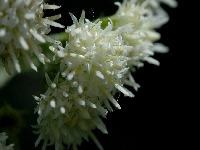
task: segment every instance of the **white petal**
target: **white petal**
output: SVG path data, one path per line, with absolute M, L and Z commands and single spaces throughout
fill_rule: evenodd
M 30 32 L 35 38 L 36 39 L 42 43 L 45 43 L 45 40 L 42 36 L 32 29 L 30 29 Z
M 33 63 L 29 56 L 28 55 L 25 51 L 21 51 L 21 52 L 23 56 L 24 61 L 33 69 L 37 72 L 37 68 Z
M 46 17 L 47 19 L 52 21 L 55 20 L 59 20 L 57 19 L 61 18 L 61 14 L 57 15 L 51 16 L 50 17 Z
M 28 50 L 29 48 L 29 47 L 27 43 L 23 37 L 21 35 L 19 38 L 19 41 L 21 45 L 24 50 Z
M 17 59 L 15 54 L 13 50 L 13 47 L 10 45 L 8 45 L 8 51 L 11 57 L 15 67 L 16 70 L 19 74 L 21 71 L 20 66 Z
M 39 53 L 39 48 L 34 44 L 36 43 L 29 42 L 31 45 L 31 49 L 32 49 L 34 53 L 40 61 L 41 63 L 45 64 L 45 60 L 44 57 L 45 59 L 44 53 L 43 55 L 40 51 Z
M 169 50 L 169 48 L 164 45 L 160 43 L 154 43 L 154 44 L 151 48 L 152 51 L 159 53 L 167 53 Z
M 143 59 L 145 60 L 149 63 L 159 66 L 160 65 L 159 61 L 158 61 L 155 59 L 151 57 L 147 57 Z
M 96 105 L 88 100 L 87 102 L 90 107 L 93 108 L 97 108 Z
M 107 92 L 105 92 L 105 93 L 110 101 L 114 104 L 116 108 L 121 109 L 120 105 L 118 103 L 114 98 L 112 95 Z
M 127 89 L 123 87 L 118 84 L 115 84 L 115 87 L 125 95 L 125 96 L 134 97 L 133 93 L 128 90 Z
M 56 22 L 43 18 L 44 19 L 42 19 L 44 23 L 45 21 L 45 23 L 55 27 L 63 28 L 66 27 Z
M 44 4 L 44 8 L 42 9 L 58 9 L 62 6 L 52 5 Z
M 174 8 L 178 6 L 178 2 L 177 4 L 176 0 L 162 0 L 162 1 L 171 7 Z

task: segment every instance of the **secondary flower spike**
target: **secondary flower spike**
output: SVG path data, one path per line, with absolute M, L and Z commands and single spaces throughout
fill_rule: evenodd
M 134 80 L 131 74 L 131 71 L 135 72 L 136 68 L 143 67 L 145 61 L 146 62 L 156 65 L 159 65 L 159 61 L 158 61 L 152 57 L 156 51 L 157 52 L 164 53 L 168 51 L 167 47 L 160 43 L 153 43 L 160 39 L 160 33 L 156 32 L 155 28 L 159 27 L 168 21 L 169 18 L 166 12 L 160 7 L 160 2 L 164 2 L 174 7 L 177 5 L 175 0 L 170 0 L 124 0 L 122 3 L 118 2 L 114 3 L 119 6 L 117 12 L 110 18 L 113 22 L 113 28 L 116 29 L 120 27 L 129 23 L 132 23 L 133 25 L 129 32 L 123 33 L 121 34 L 125 44 L 132 46 L 132 48 L 129 53 L 130 59 L 128 62 L 128 66 L 130 69 L 126 76 L 123 83 L 133 87 L 136 91 L 139 86 Z
M 153 21 L 156 21 L 151 19 L 154 18 L 150 9 L 148 9 L 149 3 L 151 1 L 146 1 L 141 4 L 137 2 L 139 1 L 137 0 L 124 0 L 122 4 L 118 2 L 114 3 L 119 6 L 119 8 L 117 12 L 111 18 L 113 22 L 114 26 L 115 30 L 116 29 L 126 24 L 131 23 L 133 24 L 133 26 L 128 33 L 123 33 L 122 36 L 124 41 L 127 45 L 131 45 L 132 47 L 130 54 L 131 60 L 128 62 L 130 67 L 142 67 L 144 61 L 157 65 L 159 65 L 159 62 L 151 57 L 154 53 L 153 49 L 154 45 L 153 42 L 159 40 L 160 38 L 160 34 L 154 30 Z M 160 52 L 166 52 L 167 50 L 168 49 L 163 46 L 163 48 L 161 48 Z
M 44 43 L 47 41 L 53 43 L 58 43 L 46 35 L 50 32 L 50 25 L 55 27 L 64 28 L 62 25 L 53 21 L 59 19 L 62 15 L 57 15 L 49 17 L 43 18 L 45 8 L 46 9 L 57 9 L 61 7 L 54 5 L 49 5 L 44 3 L 43 0 L 15 0 L 17 1 L 9 0 L 0 0 L 0 56 L 6 70 L 8 74 L 12 75 L 14 71 L 20 72 L 21 70 L 18 59 L 18 57 L 22 57 L 25 63 L 37 72 L 37 67 L 33 63 L 29 55 L 33 53 L 36 55 L 40 62 L 44 64 L 49 61 L 45 56 L 45 55 L 41 53 L 42 50 L 39 45 L 40 43 Z

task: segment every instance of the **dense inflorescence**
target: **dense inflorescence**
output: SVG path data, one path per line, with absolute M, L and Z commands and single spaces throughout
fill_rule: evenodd
M 44 64 L 50 61 L 42 52 L 42 48 L 38 45 L 47 41 L 53 43 L 58 43 L 46 35 L 50 32 L 50 26 L 53 26 L 62 28 L 65 27 L 60 24 L 53 21 L 59 19 L 62 15 L 57 15 L 49 17 L 43 18 L 45 9 L 57 9 L 61 7 L 54 5 L 49 5 L 44 3 L 43 0 L 19 0 L 15 1 L 11 0 L 0 0 L 0 56 L 6 70 L 8 74 L 12 75 L 15 71 L 20 72 L 21 70 L 18 59 L 18 57 L 22 57 L 25 63 L 37 72 L 37 67 L 33 63 L 30 55 L 35 54 L 40 62 Z
M 46 149 L 47 145 L 55 145 L 56 150 L 64 149 L 63 143 L 76 150 L 78 145 L 80 145 L 83 139 L 88 140 L 88 137 L 92 138 L 100 149 L 104 149 L 102 147 L 92 132 L 92 130 L 96 128 L 100 129 L 103 133 L 107 133 L 106 127 L 100 117 L 106 118 L 108 111 L 113 111 L 113 104 L 115 108 L 122 109 L 114 97 L 116 91 L 123 93 L 125 96 L 134 97 L 133 93 L 124 87 L 125 84 L 131 86 L 136 90 L 140 87 L 135 81 L 131 73 L 138 68 L 143 66 L 145 61 L 158 66 L 159 62 L 153 58 L 155 52 L 165 53 L 169 49 L 160 43 L 153 43 L 160 39 L 160 35 L 155 29 L 159 27 L 168 21 L 168 14 L 159 6 L 162 1 L 175 7 L 176 3 L 172 0 L 150 0 L 146 1 L 138 0 L 124 0 L 123 3 L 115 3 L 120 7 L 114 15 L 110 17 L 107 25 L 102 30 L 102 22 L 98 20 L 93 22 L 86 19 L 84 10 L 79 20 L 70 13 L 74 25 L 68 26 L 65 32 L 68 39 L 66 42 L 66 46 L 62 47 L 61 45 L 51 46 L 49 48 L 54 54 L 53 61 L 59 65 L 59 70 L 53 82 L 46 73 L 46 79 L 48 86 L 47 91 L 39 97 L 33 96 L 37 101 L 38 105 L 35 110 L 39 115 L 35 128 L 37 129 L 36 133 L 40 134 L 36 143 L 37 146 L 41 140 L 44 140 L 43 149 Z
M 103 133 L 107 133 L 106 127 L 101 120 L 100 116 L 106 117 L 107 110 L 112 111 L 111 102 L 117 109 L 121 108 L 116 99 L 113 97 L 112 92 L 116 89 L 122 92 L 126 96 L 133 97 L 133 94 L 121 84 L 121 80 L 128 69 L 127 66 L 128 56 L 131 46 L 124 45 L 122 40 L 121 33 L 126 32 L 133 26 L 128 24 L 119 28 L 116 30 L 112 30 L 113 24 L 111 21 L 105 29 L 101 29 L 101 22 L 93 23 L 86 19 L 84 11 L 79 21 L 71 14 L 74 24 L 66 29 L 66 31 L 69 36 L 69 40 L 64 48 L 60 46 L 56 47 L 49 47 L 55 53 L 54 60 L 55 62 L 60 63 L 60 71 L 52 83 L 47 74 L 46 77 L 49 88 L 46 93 L 40 97 L 35 97 L 38 101 L 38 106 L 36 110 L 39 114 L 38 125 L 40 135 L 39 139 L 49 140 L 56 145 L 56 149 L 62 148 L 62 142 L 68 145 L 72 145 L 76 149 L 77 145 L 81 143 L 83 137 L 86 139 L 89 135 L 99 145 L 100 145 L 91 133 L 92 129 L 99 128 Z M 53 128 L 46 133 L 46 127 L 51 117 L 52 119 L 50 124 L 55 124 Z M 50 136 L 55 132 L 61 136 Z M 62 132 L 57 130 L 63 130 Z

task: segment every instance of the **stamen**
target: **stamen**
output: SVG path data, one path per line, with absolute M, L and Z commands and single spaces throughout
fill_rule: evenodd
M 68 97 L 68 93 L 65 91 L 63 91 L 62 94 L 64 97 Z
M 60 107 L 60 112 L 63 114 L 65 114 L 65 108 L 64 107 Z
M 26 19 L 31 20 L 31 19 L 35 19 L 35 14 L 33 13 L 26 13 L 24 16 Z
M 84 106 L 85 106 L 85 101 L 83 101 L 83 100 L 79 98 L 77 101 L 79 105 Z
M 72 71 L 72 72 L 68 74 L 67 78 L 69 81 L 72 80 L 75 74 L 75 71 Z
M 6 33 L 6 30 L 2 28 L 1 30 L 0 28 L 0 37 L 4 37 Z
M 55 100 L 54 99 L 50 101 L 50 104 L 52 108 L 55 108 L 56 106 Z
M 104 79 L 104 76 L 100 71 L 96 71 L 96 74 L 99 78 Z
M 82 94 L 83 92 L 82 86 L 80 85 L 79 84 L 78 90 L 79 94 Z
M 52 89 L 56 88 L 56 84 L 55 83 L 51 83 L 51 87 Z

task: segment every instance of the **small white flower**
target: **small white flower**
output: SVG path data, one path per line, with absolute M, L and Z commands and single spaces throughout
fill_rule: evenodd
M 26 64 L 33 69 L 37 71 L 37 67 L 33 63 L 29 55 L 33 53 L 36 55 L 40 62 L 44 63 L 49 61 L 45 56 L 45 55 L 41 53 L 42 49 L 40 48 L 38 44 L 47 42 L 55 43 L 55 41 L 46 35 L 50 32 L 50 25 L 53 26 L 62 28 L 65 27 L 53 21 L 58 19 L 62 16 L 59 15 L 43 18 L 44 13 L 43 10 L 48 9 L 56 9 L 61 7 L 54 5 L 50 5 L 43 3 L 43 0 L 18 0 L 14 1 L 8 0 L 0 0 L 0 56 L 4 64 L 4 66 L 8 74 L 12 75 L 15 67 L 17 73 L 21 71 L 18 59 L 19 56 L 23 58 Z
M 6 146 L 6 140 L 8 137 L 5 132 L 1 132 L 3 133 L 0 133 L 0 150 L 15 150 L 13 148 L 14 144 L 9 144 L 11 145 Z

